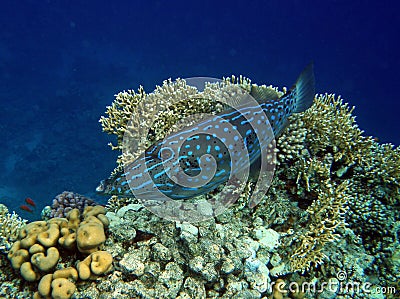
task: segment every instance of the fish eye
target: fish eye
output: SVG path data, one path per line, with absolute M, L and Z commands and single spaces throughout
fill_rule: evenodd
M 171 148 L 161 148 L 158 154 L 158 158 L 164 160 L 169 159 L 173 156 L 173 152 Z

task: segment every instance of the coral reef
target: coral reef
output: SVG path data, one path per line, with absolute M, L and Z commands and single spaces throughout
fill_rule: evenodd
M 149 212 L 137 199 L 112 197 L 109 201 L 106 215 L 103 207 L 89 207 L 82 213 L 73 209 L 64 220 L 58 218 L 27 225 L 10 251 L 11 265 L 23 272 L 24 281 L 35 281 L 19 287 L 17 277 L 11 276 L 8 280 L 0 276 L 2 284 L 9 288 L 1 291 L 0 296 L 17 298 L 30 297 L 34 283 L 39 283 L 35 297 L 123 299 L 136 298 L 343 298 L 398 298 L 400 274 L 400 213 L 399 208 L 400 150 L 389 144 L 380 144 L 372 138 L 364 135 L 355 122 L 354 109 L 334 95 L 316 95 L 314 105 L 308 110 L 294 117 L 277 141 L 278 165 L 272 185 L 260 203 L 252 209 L 247 204 L 247 199 L 253 188 L 253 182 L 249 182 L 237 202 L 221 215 L 199 223 L 182 223 L 166 221 Z M 122 150 L 122 139 L 127 130 L 143 137 L 136 148 L 142 149 L 174 128 L 175 123 L 192 112 L 213 111 L 225 108 L 192 96 L 196 92 L 181 79 L 176 83 L 167 81 L 152 94 L 146 94 L 142 89 L 120 93 L 101 121 L 104 131 L 117 135 L 117 143 L 111 147 Z M 140 124 L 132 124 L 136 131 L 128 124 L 131 114 L 139 109 L 148 112 L 148 122 L 155 120 L 154 131 L 147 133 L 140 131 Z M 179 99 L 174 103 L 158 102 L 167 113 L 158 115 L 142 101 L 148 97 L 158 97 L 170 93 Z M 227 87 L 236 83 L 246 90 L 252 86 L 247 78 L 229 78 L 220 83 Z M 217 85 L 210 84 L 205 91 L 210 98 L 229 95 L 229 88 L 221 91 Z M 219 194 L 217 190 L 203 197 L 218 200 Z M 292 286 L 304 285 L 309 287 L 303 290 Z M 9 268 L 2 257 L 0 264 Z M 371 294 L 359 288 L 367 287 Z M 347 290 L 348 283 L 354 288 Z M 14 293 L 8 289 L 18 289 Z
M 20 230 L 18 240 L 14 242 L 7 256 L 11 263 L 12 268 L 18 271 L 25 281 L 30 282 L 40 281 L 33 298 L 54 298 L 65 299 L 70 298 L 76 290 L 76 283 L 79 279 L 95 279 L 99 276 L 112 270 L 112 254 L 99 250 L 106 240 L 104 230 L 108 226 L 109 222 L 106 216 L 104 206 L 89 206 L 83 210 L 82 219 L 78 209 L 74 209 L 69 212 L 66 218 L 53 218 L 47 221 L 37 221 L 29 223 Z M 78 262 L 76 269 L 70 257 L 76 257 L 76 253 L 91 254 L 83 260 Z M 85 265 L 89 269 L 83 269 L 81 263 Z M 85 274 L 89 270 L 89 275 Z
M 48 219 L 58 217 L 66 217 L 69 212 L 74 209 L 78 209 L 81 214 L 87 206 L 94 206 L 97 204 L 93 200 L 82 195 L 72 192 L 68 191 L 64 191 L 53 199 L 52 206 L 44 208 L 42 215 L 42 219 Z
M 294 209 L 286 217 L 286 222 L 282 222 L 281 228 L 276 228 L 287 233 L 282 239 L 282 251 L 287 252 L 289 257 L 290 271 L 298 271 L 312 278 L 321 269 L 335 269 L 337 274 L 340 270 L 353 272 L 343 258 L 347 258 L 347 253 L 332 259 L 332 247 L 339 252 L 346 252 L 350 246 L 356 246 L 370 256 L 371 264 L 360 266 L 368 272 L 358 276 L 354 281 L 364 283 L 370 280 L 377 282 L 371 276 L 381 277 L 380 285 L 389 286 L 398 280 L 399 274 L 394 271 L 392 260 L 398 245 L 398 234 L 399 210 L 395 208 L 399 204 L 400 155 L 399 148 L 395 148 L 390 144 L 379 144 L 373 138 L 364 136 L 362 131 L 358 127 L 352 114 L 353 110 L 338 97 L 326 94 L 316 96 L 314 105 L 308 110 L 295 118 L 276 144 L 281 153 L 286 151 L 279 146 L 286 147 L 294 142 L 289 140 L 299 131 L 299 127 L 306 131 L 306 138 L 296 138 L 294 145 L 303 140 L 296 155 L 286 155 L 279 157 L 283 161 L 277 171 L 274 184 L 267 196 L 275 195 L 297 203 L 299 207 L 307 212 L 305 216 Z M 347 243 L 340 242 L 347 238 Z M 331 272 L 334 278 L 335 271 Z M 287 220 L 291 222 L 289 227 Z
M 296 186 L 293 191 L 301 203 L 313 206 L 316 199 L 320 200 L 320 189 L 328 183 L 334 186 L 346 184 L 350 186 L 342 196 L 347 199 L 340 203 L 341 207 L 334 215 L 342 218 L 345 223 L 365 240 L 368 246 L 377 246 L 383 237 L 393 230 L 393 225 L 400 214 L 393 206 L 399 202 L 400 170 L 400 150 L 389 144 L 380 145 L 370 137 L 363 136 L 363 132 L 359 129 L 352 114 L 353 109 L 344 104 L 340 98 L 336 98 L 332 95 L 320 95 L 316 97 L 314 106 L 293 122 L 291 126 L 304 124 L 307 134 L 303 144 L 303 148 L 298 155 L 289 160 L 288 167 L 283 166 L 280 172 L 285 173 L 289 182 Z M 291 133 L 290 126 L 282 138 L 287 140 Z M 328 200 L 325 205 L 331 209 L 335 206 Z M 334 198 L 339 199 L 337 195 L 330 195 Z M 323 207 L 320 207 L 316 210 L 321 211 Z M 330 215 L 329 219 L 335 218 Z M 328 191 L 323 193 L 329 195 Z
M 127 291 L 112 287 L 108 293 L 110 298 L 116 295 L 128 298 L 130 293 L 147 299 L 162 295 L 167 298 L 259 298 L 267 293 L 279 299 L 285 296 L 276 285 L 314 281 L 315 285 L 337 281 L 340 271 L 347 273 L 350 281 L 360 284 L 369 283 L 375 287 L 393 286 L 398 279 L 399 218 L 400 176 L 400 149 L 388 144 L 381 144 L 358 128 L 352 108 L 340 98 L 330 94 L 316 95 L 314 105 L 303 113 L 290 117 L 290 122 L 285 131 L 277 139 L 277 168 L 272 186 L 261 203 L 252 210 L 247 208 L 242 197 L 232 209 L 213 219 L 199 224 L 172 224 L 158 219 L 142 208 L 136 199 L 111 197 L 109 201 L 111 241 L 109 250 L 115 253 L 119 271 L 123 277 L 134 276 L 132 282 L 123 283 Z M 101 119 L 104 131 L 118 135 L 118 143 L 113 149 L 122 149 L 122 139 L 127 130 L 129 118 L 147 96 L 141 87 L 138 93 L 120 94 L 107 112 L 109 117 Z M 189 114 L 172 108 L 158 121 L 166 125 L 167 130 L 158 130 L 142 136 L 140 150 L 165 135 L 176 122 L 192 113 L 203 113 L 206 108 L 195 104 Z M 249 79 L 232 77 L 224 80 L 222 85 L 210 84 L 202 94 L 207 98 L 229 97 L 229 89 L 220 89 L 235 84 L 248 91 L 252 85 Z M 179 104 L 194 93 L 181 79 L 177 83 L 165 81 L 163 87 L 157 87 L 158 95 L 168 94 L 172 97 L 177 94 Z M 362 293 L 347 294 L 342 289 L 335 292 L 325 291 L 319 293 L 309 291 L 289 293 L 291 298 L 332 298 L 337 295 L 346 298 L 364 298 Z M 206 103 L 211 111 L 222 108 L 211 102 Z M 174 107 L 165 96 L 164 106 Z M 287 89 L 279 90 L 269 87 L 279 94 L 285 93 Z M 155 116 L 150 113 L 149 122 L 153 123 Z M 116 284 L 122 283 L 119 277 L 114 277 Z M 131 228 L 131 233 L 126 233 L 126 228 Z M 251 182 L 247 189 L 253 190 Z M 374 298 L 383 298 L 376 294 Z

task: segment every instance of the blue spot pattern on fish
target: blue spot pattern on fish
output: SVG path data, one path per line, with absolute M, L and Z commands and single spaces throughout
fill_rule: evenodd
M 112 195 L 145 197 L 147 199 L 159 200 L 160 192 L 172 199 L 187 199 L 210 192 L 229 180 L 231 169 L 244 169 L 247 160 L 253 166 L 259 163 L 261 152 L 259 136 L 269 136 L 268 128 L 272 128 L 273 136 L 278 136 L 286 126 L 290 115 L 304 111 L 312 105 L 315 93 L 315 85 L 312 63 L 303 70 L 295 84 L 285 95 L 279 97 L 277 93 L 265 88 L 253 85 L 250 94 L 258 103 L 257 108 L 253 105 L 243 105 L 236 109 L 232 108 L 223 111 L 214 117 L 210 117 L 184 129 L 169 135 L 149 147 L 143 155 L 130 164 L 126 166 L 124 170 L 103 181 L 97 189 L 100 193 Z M 195 187 L 178 184 L 181 169 L 188 178 L 188 182 L 192 180 Z M 226 143 L 225 137 L 219 138 L 215 132 L 220 132 L 230 137 L 230 143 Z M 251 122 L 263 125 L 260 132 L 255 131 Z M 233 149 L 238 148 L 247 148 L 248 158 L 243 157 L 243 151 Z M 188 138 L 182 141 L 184 134 L 191 134 Z M 260 107 L 268 119 L 260 114 Z M 178 157 L 174 157 L 174 153 L 179 153 Z M 175 147 L 180 143 L 179 149 Z M 266 126 L 269 120 L 270 126 Z M 175 175 L 174 180 L 170 178 Z

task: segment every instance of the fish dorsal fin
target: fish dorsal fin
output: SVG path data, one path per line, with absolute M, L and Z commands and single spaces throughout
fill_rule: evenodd
M 279 98 L 280 97 L 277 91 L 276 91 L 272 88 L 264 86 L 262 86 L 252 85 L 250 93 L 254 98 L 257 102 L 261 103 L 265 102 L 269 100 L 275 100 Z

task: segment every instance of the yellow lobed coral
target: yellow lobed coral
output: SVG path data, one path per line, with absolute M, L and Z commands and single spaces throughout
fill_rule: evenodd
M 108 272 L 112 269 L 112 255 L 105 251 L 98 251 L 91 254 L 82 261 L 77 264 L 77 268 L 80 279 L 84 280 L 97 278 L 97 276 Z
M 98 251 L 100 246 L 105 242 L 106 238 L 104 232 L 104 226 L 100 223 L 96 221 L 92 220 L 90 221 L 85 221 L 78 227 L 77 232 L 77 246 L 79 251 L 85 253 L 91 253 L 95 251 Z
M 9 251 L 8 256 L 13 268 L 20 271 L 21 276 L 27 281 L 31 282 L 40 280 L 37 293 L 36 291 L 34 298 L 54 298 L 67 299 L 71 297 L 76 288 L 75 283 L 78 278 L 78 272 L 75 268 L 71 267 L 59 269 L 52 274 L 48 273 L 53 271 L 61 258 L 60 252 L 67 253 L 64 249 L 73 250 L 77 249 L 84 253 L 91 253 L 90 258 L 92 262 L 92 270 L 95 275 L 103 274 L 112 268 L 112 255 L 104 251 L 96 252 L 105 241 L 104 227 L 108 225 L 108 220 L 106 216 L 104 207 L 98 206 L 86 208 L 83 214 L 83 221 L 80 220 L 79 210 L 73 210 L 68 214 L 67 219 L 63 218 L 54 218 L 47 221 L 38 221 L 27 224 L 20 230 L 19 239 L 14 243 Z M 90 229 L 92 226 L 96 227 L 95 232 Z
M 38 285 L 38 291 L 34 294 L 33 298 L 36 299 L 44 298 L 63 299 L 67 299 L 71 298 L 76 289 L 75 283 L 77 280 L 77 274 L 75 269 L 70 267 L 71 268 L 56 271 L 54 274 L 48 274 L 42 277 Z M 71 273 L 75 273 L 72 276 Z

